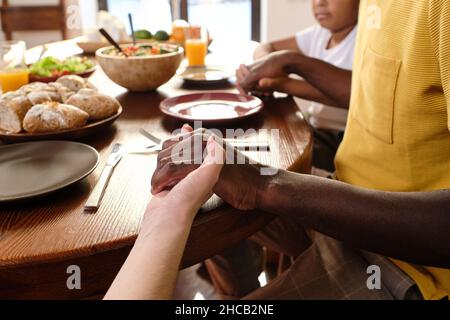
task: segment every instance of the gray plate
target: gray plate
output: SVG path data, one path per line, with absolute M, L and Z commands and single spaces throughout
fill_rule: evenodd
M 79 143 L 63 141 L 43 141 L 39 142 L 26 143 L 4 146 L 0 147 L 0 202 L 20 200 L 39 196 L 50 193 L 68 186 L 76 182 L 81 180 L 93 172 L 97 166 L 99 161 L 99 154 L 95 149 L 87 145 Z
M 227 82 L 230 78 L 234 76 L 234 72 L 231 70 L 224 67 L 218 67 L 206 66 L 204 67 L 189 67 L 179 74 L 179 75 L 186 83 L 202 85 L 218 84 L 220 83 Z

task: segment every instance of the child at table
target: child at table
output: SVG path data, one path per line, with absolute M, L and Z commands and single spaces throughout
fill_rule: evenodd
M 299 32 L 292 37 L 263 44 L 256 49 L 254 56 L 255 61 L 276 51 L 289 50 L 295 50 L 313 58 L 320 59 L 344 70 L 352 70 L 357 27 L 359 0 L 312 0 L 313 12 L 318 24 Z M 338 147 L 343 138 L 348 112 L 348 105 L 339 105 L 310 84 L 300 79 L 288 78 L 277 78 L 275 79 L 262 79 L 259 83 L 259 89 L 264 92 L 270 92 L 274 91 L 283 92 L 296 97 L 311 101 L 307 106 L 296 98 L 296 100 L 313 128 L 315 144 L 313 158 L 313 166 L 330 172 L 335 171 L 334 164 L 334 158 Z M 241 65 L 237 73 L 237 86 L 250 73 L 245 65 Z M 351 84 L 347 84 L 349 91 Z

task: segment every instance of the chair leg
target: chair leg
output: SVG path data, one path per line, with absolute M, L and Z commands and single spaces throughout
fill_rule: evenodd
M 5 31 L 4 30 L 5 38 L 7 41 L 11 41 L 12 39 L 12 32 L 10 31 Z
M 284 272 L 290 267 L 292 263 L 290 257 L 287 256 L 283 254 L 280 254 L 279 256 L 278 271 L 278 275 L 280 275 Z

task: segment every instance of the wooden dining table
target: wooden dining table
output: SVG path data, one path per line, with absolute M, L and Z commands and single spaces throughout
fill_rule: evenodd
M 133 93 L 113 83 L 99 67 L 89 80 L 102 92 L 117 98 L 124 110 L 120 118 L 108 129 L 80 140 L 96 149 L 100 155 L 100 164 L 90 176 L 71 186 L 43 197 L 12 203 L 0 203 L 0 299 L 82 299 L 101 298 L 109 287 L 131 249 L 137 236 L 146 207 L 150 199 L 151 177 L 156 167 L 157 155 L 126 155 L 116 168 L 105 193 L 100 209 L 95 214 L 84 211 L 84 205 L 97 181 L 113 144 L 118 142 L 128 147 L 144 147 L 150 143 L 138 133 L 143 128 L 162 138 L 167 138 L 183 123 L 163 115 L 158 108 L 161 101 L 169 97 L 201 91 L 237 91 L 232 84 L 212 87 L 187 87 L 177 75 L 155 92 Z M 255 129 L 259 135 L 260 129 L 277 130 L 278 135 L 265 134 L 272 146 L 278 144 L 277 150 L 249 152 L 249 156 L 262 163 L 302 173 L 309 173 L 311 168 L 312 134 L 296 103 L 289 97 L 264 99 L 265 108 L 258 114 L 244 120 L 216 125 L 219 130 L 234 128 Z M 261 230 L 274 219 L 272 215 L 258 211 L 242 212 L 227 205 L 219 197 L 215 196 L 203 206 L 194 223 L 182 261 L 181 268 L 192 266 L 236 244 Z M 73 40 L 49 44 L 47 54 L 61 58 L 82 53 Z M 67 280 L 71 274 L 69 266 L 77 266 L 81 272 L 81 289 L 68 289 Z M 213 52 L 208 60 L 222 63 L 235 68 L 237 61 L 229 61 L 225 55 Z M 30 63 L 39 56 L 41 48 L 33 48 L 27 52 L 27 58 Z

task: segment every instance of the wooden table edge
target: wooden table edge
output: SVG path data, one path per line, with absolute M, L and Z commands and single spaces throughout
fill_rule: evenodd
M 0 260 L 0 271 L 26 267 L 36 265 L 57 263 L 65 261 L 69 259 L 78 259 L 102 254 L 110 252 L 117 251 L 127 248 L 131 249 L 137 237 L 137 233 L 120 239 L 114 242 L 106 242 L 93 248 L 89 246 L 82 247 L 72 251 L 53 252 L 48 255 L 41 255 L 37 257 L 28 257 L 25 259 L 18 258 L 13 260 Z M 303 150 L 299 150 L 300 156 L 287 170 L 305 174 L 309 174 L 311 169 L 311 159 L 313 143 L 311 129 L 310 131 L 311 138 Z M 254 227 L 254 235 L 276 218 L 272 214 L 259 212 L 258 215 L 263 215 L 264 223 L 258 228 Z M 242 212 L 227 205 L 226 210 L 232 211 L 236 213 L 247 215 L 255 214 L 258 211 L 246 212 Z M 183 258 L 182 265 L 183 269 L 199 262 L 198 259 L 192 259 L 195 261 L 186 263 L 186 258 Z M 198 220 L 195 220 L 193 226 L 198 227 Z M 209 220 L 203 220 L 202 223 L 206 225 Z M 225 210 L 222 206 L 221 211 Z M 237 242 L 241 240 L 239 238 Z

